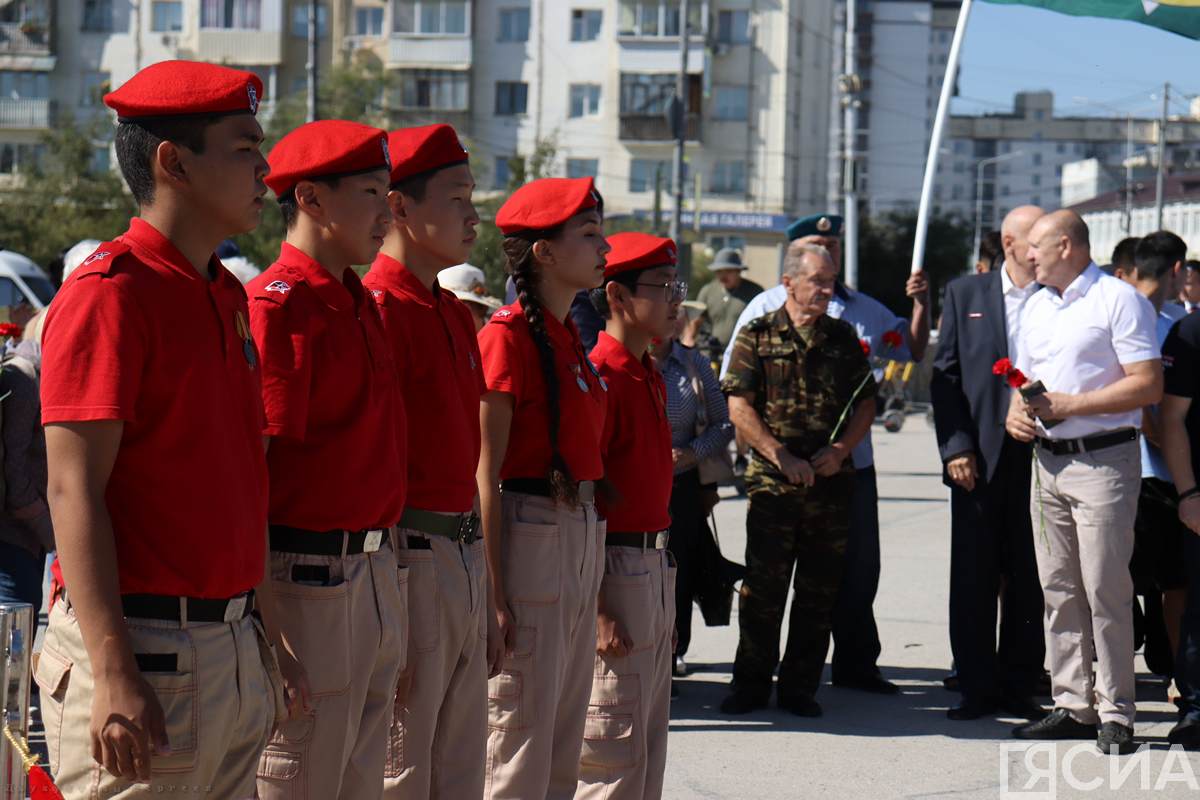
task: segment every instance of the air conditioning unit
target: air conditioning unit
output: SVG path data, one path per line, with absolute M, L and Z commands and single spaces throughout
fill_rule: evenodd
M 161 40 L 164 48 L 175 49 L 178 47 L 179 41 L 178 35 L 164 34 Z

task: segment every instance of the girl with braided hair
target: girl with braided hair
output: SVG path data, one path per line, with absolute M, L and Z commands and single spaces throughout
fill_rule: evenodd
M 525 184 L 500 209 L 496 217 L 518 301 L 497 311 L 479 335 L 487 391 L 481 401 L 482 450 L 477 475 L 493 612 L 488 618 L 489 735 L 485 798 L 570 798 L 575 795 L 595 657 L 597 598 L 603 565 L 602 548 L 606 528 L 595 507 L 595 482 L 603 477 L 600 441 L 604 424 L 607 387 L 586 356 L 568 312 L 575 294 L 601 286 L 608 246 L 603 233 L 602 201 L 591 179 L 548 179 Z

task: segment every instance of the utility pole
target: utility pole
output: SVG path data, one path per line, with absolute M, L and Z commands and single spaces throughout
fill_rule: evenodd
M 674 111 L 673 118 L 675 139 L 674 162 L 674 211 L 670 226 L 670 238 L 676 243 L 676 247 L 682 250 L 682 222 L 684 187 L 684 155 L 687 130 L 688 70 L 689 32 L 688 28 L 689 0 L 682 0 L 679 4 L 680 63 L 673 106 Z M 685 275 L 685 279 L 691 276 Z
M 655 234 L 659 235 L 661 231 L 662 209 L 662 180 L 663 176 L 662 171 L 662 163 L 660 162 L 655 166 L 654 189 L 654 200 L 652 218 L 652 228 Z
M 1126 156 L 1125 165 L 1125 210 L 1123 230 L 1126 236 L 1130 234 L 1132 223 L 1133 183 L 1133 116 L 1130 112 L 1127 116 Z
M 843 135 L 844 143 L 843 172 L 844 220 L 845 224 L 844 243 L 845 281 L 848 286 L 856 289 L 858 285 L 858 211 L 856 146 L 860 81 L 857 74 L 856 53 L 856 0 L 845 0 L 845 71 L 841 83 L 844 110 Z
M 318 4 L 316 0 L 310 0 L 308 16 L 308 53 L 307 76 L 307 105 L 306 122 L 312 122 L 318 120 L 317 94 L 318 90 L 318 45 L 319 41 L 318 32 Z
M 1164 222 L 1164 210 L 1166 147 L 1166 129 L 1168 121 L 1170 83 L 1164 83 L 1162 114 L 1159 125 L 1157 146 L 1158 154 L 1156 193 L 1156 230 L 1162 230 Z

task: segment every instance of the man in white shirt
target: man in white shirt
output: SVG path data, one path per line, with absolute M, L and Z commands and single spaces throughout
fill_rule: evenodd
M 1129 570 L 1141 469 L 1138 442 L 1142 408 L 1161 401 L 1163 381 L 1153 306 L 1132 287 L 1102 272 L 1091 259 L 1088 227 L 1076 213 L 1063 210 L 1044 216 L 1031 229 L 1029 258 L 1042 289 L 1025 304 L 1018 350 L 1018 366 L 1031 382 L 1042 381 L 1046 391 L 1028 398 L 1014 392 L 1006 424 L 1009 434 L 1021 441 L 1036 440 L 1035 486 L 1031 494 L 1031 512 L 1039 574 L 1043 587 L 1054 709 L 1045 719 L 1015 729 L 1014 736 L 1027 739 L 1078 739 L 1095 737 L 1101 752 L 1132 753 L 1135 694 L 1132 607 L 1133 587 Z

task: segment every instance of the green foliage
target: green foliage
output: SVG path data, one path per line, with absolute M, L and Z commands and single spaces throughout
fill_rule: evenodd
M 917 218 L 916 211 L 894 211 L 875 218 L 864 219 L 860 233 L 859 266 L 859 288 L 886 305 L 897 315 L 909 316 L 912 306 L 903 289 L 910 272 Z M 957 217 L 936 216 L 931 219 L 924 267 L 935 298 L 948 281 L 962 273 L 971 251 L 972 230 L 970 225 Z M 934 319 L 941 304 L 935 302 Z
M 44 152 L 38 165 L 10 187 L 0 190 L 0 246 L 24 254 L 44 267 L 59 256 L 63 250 L 83 239 L 109 240 L 122 233 L 135 213 L 135 206 L 117 173 L 104 169 L 93 169 L 93 159 L 97 144 L 103 140 L 104 118 L 98 118 L 88 125 L 78 126 L 72 118 L 64 117 L 43 138 Z

